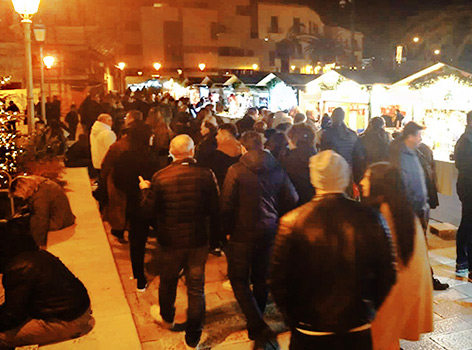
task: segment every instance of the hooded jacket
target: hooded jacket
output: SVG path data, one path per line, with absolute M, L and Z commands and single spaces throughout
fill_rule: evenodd
M 394 259 L 391 248 L 389 231 L 379 214 L 357 202 L 348 199 L 341 194 L 330 194 L 316 199 L 291 212 L 282 218 L 275 246 L 272 267 L 271 284 L 274 300 L 291 328 L 298 328 L 310 331 L 344 333 L 371 322 L 375 313 L 387 296 L 396 278 Z
M 229 168 L 224 184 L 222 196 L 223 232 L 231 235 L 231 240 L 244 243 L 252 243 L 255 239 L 264 238 L 273 240 L 277 228 L 279 217 L 296 207 L 298 195 L 287 174 L 280 165 L 270 153 L 262 150 L 253 150 L 241 157 L 240 161 Z
M 281 162 L 294 186 L 299 196 L 299 205 L 305 204 L 311 200 L 315 194 L 315 190 L 311 183 L 309 165 L 310 158 L 317 154 L 315 147 L 307 144 L 302 144 L 293 150 L 289 151 L 288 155 L 281 160 Z
M 95 169 L 101 169 L 101 165 L 104 158 L 109 148 L 116 140 L 116 134 L 112 130 L 110 126 L 106 124 L 99 121 L 96 121 L 93 125 L 91 131 L 90 137 L 90 141 L 92 160 L 93 165 Z

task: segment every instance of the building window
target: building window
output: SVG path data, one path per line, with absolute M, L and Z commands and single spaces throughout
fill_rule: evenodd
M 136 44 L 126 44 L 125 47 L 125 54 L 128 55 L 133 55 L 138 56 L 143 54 L 143 52 L 142 45 Z
M 276 56 L 275 51 L 270 51 L 269 54 L 269 65 L 271 66 L 275 66 L 275 60 Z
M 248 6 L 243 6 L 240 5 L 236 6 L 236 14 L 240 16 L 249 16 L 251 15 L 250 11 L 250 7 Z
M 236 57 L 244 57 L 245 55 L 244 49 L 232 47 L 220 47 L 219 46 L 218 51 L 219 56 Z
M 271 23 L 270 32 L 273 33 L 278 33 L 279 31 L 279 29 L 278 16 L 271 16 Z

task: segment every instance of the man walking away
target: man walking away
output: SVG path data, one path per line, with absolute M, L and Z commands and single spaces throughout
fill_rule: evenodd
M 79 120 L 79 115 L 77 111 L 77 108 L 75 104 L 71 104 L 70 110 L 67 114 L 65 118 L 65 120 L 68 125 L 69 132 L 69 136 L 68 139 L 74 141 L 76 137 L 76 133 L 77 127 Z
M 268 294 L 267 280 L 270 260 L 278 223 L 279 217 L 295 207 L 298 200 L 298 195 L 287 174 L 271 154 L 263 149 L 262 135 L 254 131 L 244 133 L 240 141 L 247 151 L 241 158 L 239 162 L 229 168 L 224 184 L 222 199 L 223 232 L 231 234 L 227 250 L 228 264 L 228 275 L 236 298 L 246 318 L 249 339 L 255 340 L 254 349 L 279 349 L 274 333 L 263 319 L 263 314 L 266 306 Z M 250 280 L 253 286 L 251 291 Z
M 157 232 L 157 237 L 161 250 L 159 297 L 160 311 L 155 306 L 151 307 L 151 313 L 165 327 L 171 329 L 174 324 L 176 293 L 180 270 L 184 269 L 187 286 L 188 304 L 185 343 L 188 349 L 198 349 L 203 326 L 205 311 L 205 296 L 204 292 L 205 276 L 205 265 L 209 249 L 209 230 L 211 238 L 219 236 L 218 207 L 218 188 L 214 174 L 209 169 L 198 167 L 194 158 L 194 142 L 188 135 L 179 135 L 172 140 L 170 146 L 170 153 L 174 160 L 172 164 L 153 175 L 151 183 L 140 178 L 140 187 L 143 191 L 142 209 L 153 219 Z
M 458 170 L 457 191 L 462 204 L 462 219 L 457 234 L 457 239 L 456 244 L 457 248 L 456 273 L 463 274 L 469 271 L 469 280 L 472 276 L 472 110 L 467 115 L 467 126 L 465 131 L 458 141 L 455 147 L 455 165 Z
M 401 137 L 393 141 L 390 148 L 390 162 L 401 171 L 402 179 L 406 187 L 407 193 L 407 197 L 416 215 L 420 220 L 426 234 L 428 226 L 430 207 L 428 201 L 428 194 L 425 174 L 419 158 L 417 150 L 422 141 L 421 132 L 424 128 L 413 121 L 405 125 L 405 126 Z M 433 284 L 434 290 L 446 290 L 450 285 L 441 282 L 433 276 Z
M 111 116 L 108 114 L 101 114 L 93 125 L 90 135 L 90 139 L 91 151 L 93 167 L 99 170 L 107 152 L 110 147 L 117 139 L 116 134 L 112 130 L 113 121 Z
M 344 193 L 350 182 L 350 171 L 348 163 L 339 155 L 329 149 L 310 159 L 311 180 L 317 193 L 314 200 L 282 217 L 275 247 L 271 279 L 274 299 L 291 330 L 291 339 L 290 350 L 324 349 L 328 350 L 372 350 L 370 322 L 395 282 L 396 276 L 388 229 L 382 222 L 380 215 L 372 211 L 358 202 L 347 199 Z

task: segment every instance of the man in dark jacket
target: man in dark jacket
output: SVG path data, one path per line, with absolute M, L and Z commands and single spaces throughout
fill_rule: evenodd
M 151 182 L 140 179 L 140 187 L 143 191 L 142 207 L 154 221 L 157 232 L 157 238 L 161 248 L 159 299 L 160 311 L 151 312 L 163 326 L 170 329 L 174 324 L 176 290 L 180 271 L 184 269 L 186 276 L 188 303 L 187 318 L 185 339 L 187 347 L 197 348 L 200 342 L 205 312 L 204 275 L 209 243 L 208 231 L 210 231 L 210 241 L 215 241 L 219 235 L 218 208 L 218 187 L 213 173 L 207 168 L 198 167 L 194 158 L 194 142 L 188 135 L 179 135 L 172 140 L 170 146 L 170 152 L 174 160 L 172 164 L 156 173 L 153 177 Z
M 240 120 L 236 123 L 239 133 L 241 136 L 244 132 L 253 130 L 253 127 L 258 115 L 258 111 L 256 108 L 252 107 L 253 108 L 249 108 L 245 116 Z
M 310 127 L 304 124 L 299 124 L 292 127 L 288 133 L 291 142 L 296 148 L 288 152 L 288 155 L 281 159 L 282 164 L 295 187 L 299 196 L 299 200 L 298 205 L 302 205 L 310 201 L 315 194 L 315 191 L 310 181 L 309 168 L 309 159 L 317 153 L 314 144 L 314 132 Z
M 279 217 L 295 207 L 298 200 L 298 195 L 287 174 L 271 154 L 263 150 L 262 136 L 253 130 L 244 134 L 240 141 L 247 151 L 241 158 L 238 163 L 229 168 L 224 184 L 222 199 L 222 215 L 224 219 L 224 232 L 230 234 L 230 239 L 227 250 L 228 264 L 228 275 L 236 298 L 246 318 L 249 338 L 256 341 L 254 349 L 278 348 L 275 335 L 263 319 L 263 314 L 267 303 L 268 289 L 267 282 L 270 258 L 278 224 Z M 249 280 L 253 286 L 251 291 Z
M 322 151 L 327 150 L 333 150 L 344 157 L 352 169 L 353 165 L 353 158 L 357 159 L 354 153 L 359 151 L 356 147 L 358 138 L 355 132 L 347 127 L 344 122 L 345 116 L 345 111 L 341 108 L 336 108 L 333 112 L 331 119 L 333 123 L 331 127 L 325 130 L 322 136 L 320 148 Z
M 437 185 L 436 174 L 436 168 L 435 164 L 433 151 L 426 144 L 422 143 L 418 146 L 417 152 L 419 159 L 424 171 L 428 195 L 428 203 L 431 209 L 435 209 L 439 206 L 439 202 Z
M 405 126 L 401 137 L 396 139 L 391 143 L 390 152 L 390 162 L 400 170 L 402 178 L 406 188 L 407 197 L 416 215 L 420 220 L 425 233 L 428 227 L 430 207 L 428 201 L 428 194 L 425 173 L 418 155 L 418 148 L 422 140 L 421 131 L 425 128 L 414 122 L 409 122 Z M 441 282 L 433 276 L 433 286 L 435 290 L 446 290 L 450 285 Z
M 91 316 L 90 301 L 86 288 L 57 257 L 44 250 L 39 250 L 32 237 L 28 232 L 28 225 L 22 225 L 15 220 L 0 226 L 0 261 L 3 278 L 2 282 L 5 290 L 5 301 L 0 307 L 0 348 L 6 348 L 37 344 L 41 345 L 71 339 L 87 333 L 92 329 L 94 321 Z
M 207 166 L 214 172 L 218 182 L 219 187 L 222 188 L 229 167 L 238 162 L 242 152 L 242 147 L 240 143 L 237 139 L 237 129 L 235 125 L 231 123 L 221 124 L 219 127 L 215 138 L 217 143 L 217 148 L 208 155 Z
M 382 222 L 380 216 L 358 202 L 347 199 L 344 193 L 350 182 L 350 170 L 346 161 L 339 155 L 332 151 L 325 151 L 310 159 L 311 179 L 317 191 L 317 195 L 314 200 L 282 217 L 276 242 L 271 277 L 274 300 L 284 316 L 292 331 L 290 349 L 368 350 L 372 348 L 370 322 L 395 282 L 396 276 L 388 229 Z
M 355 156 L 360 156 L 362 159 L 355 159 L 354 162 L 356 164 L 354 178 L 357 184 L 362 179 L 365 171 L 369 165 L 379 162 L 384 162 L 389 160 L 389 149 L 392 138 L 389 133 L 385 131 L 385 120 L 380 117 L 374 117 L 370 122 L 368 127 L 364 133 L 359 138 L 359 146 L 361 147 L 361 151 L 357 152 Z
M 70 108 L 70 110 L 67 114 L 65 118 L 65 120 L 68 125 L 69 132 L 69 136 L 68 139 L 74 141 L 76 137 L 76 134 L 77 126 L 79 122 L 79 116 L 76 105 L 72 104 Z
M 458 170 L 457 191 L 462 204 L 462 219 L 457 234 L 457 239 L 456 243 L 457 249 L 456 272 L 463 273 L 469 270 L 469 278 L 472 278 L 472 111 L 467 114 L 467 126 L 465 131 L 458 141 L 455 147 L 455 165 Z

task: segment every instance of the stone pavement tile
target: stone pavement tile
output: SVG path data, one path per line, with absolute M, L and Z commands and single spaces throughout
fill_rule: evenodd
M 443 246 L 446 245 L 450 245 L 450 247 L 445 248 L 435 249 L 429 252 L 429 253 L 433 255 L 433 257 L 439 256 L 445 259 L 447 258 L 455 261 L 456 257 L 456 250 L 455 241 L 451 241 L 441 240 Z
M 464 320 L 458 317 L 449 318 L 437 321 L 434 322 L 434 331 L 425 336 L 431 337 L 434 335 L 443 334 L 447 334 L 465 330 L 472 329 L 472 325 Z
M 412 342 L 403 340 L 400 341 L 400 345 L 403 350 L 445 350 L 445 348 L 444 348 L 432 340 L 428 338 L 424 338 L 419 341 L 416 342 Z
M 463 331 L 449 334 L 432 336 L 431 339 L 443 347 L 448 350 L 467 350 L 472 349 L 472 329 Z
M 235 300 L 234 295 L 235 294 L 231 291 L 225 290 L 226 289 L 221 289 L 217 291 L 218 296 L 223 300 L 225 300 L 230 299 Z
M 130 313 L 126 315 L 108 316 L 96 319 L 96 322 L 94 327 L 90 333 L 83 337 L 55 344 L 45 346 L 41 346 L 41 350 L 65 350 L 74 349 L 91 350 L 114 349 L 139 349 L 139 342 L 137 343 L 135 328 L 130 328 L 122 327 L 123 324 L 133 324 Z M 119 332 L 115 331 L 119 328 Z
M 464 278 L 456 276 L 452 272 L 453 276 L 452 274 L 453 277 L 445 277 L 438 275 L 440 280 L 444 283 L 448 283 L 451 288 L 454 288 L 461 285 L 469 284 L 467 278 Z M 435 272 L 436 274 L 436 269 Z
M 221 304 L 225 302 L 219 297 L 217 293 L 206 293 L 206 303 L 207 309 L 212 309 L 217 307 L 221 305 Z
M 453 288 L 460 292 L 464 294 L 470 296 L 468 297 L 472 297 L 472 283 L 464 283 L 466 284 L 458 285 Z
M 439 303 L 444 301 L 451 300 L 451 301 L 465 299 L 469 297 L 469 296 L 465 294 L 460 292 L 454 288 L 449 288 L 448 290 L 442 291 L 435 291 L 433 292 L 434 298 L 435 303 Z
M 216 292 L 222 289 L 222 281 L 216 281 L 214 282 L 207 282 L 205 285 L 205 292 L 207 293 L 211 293 Z
M 434 312 L 444 318 L 449 318 L 454 317 L 458 315 L 472 315 L 472 307 L 466 303 L 453 301 L 445 301 L 438 304 L 433 304 Z

